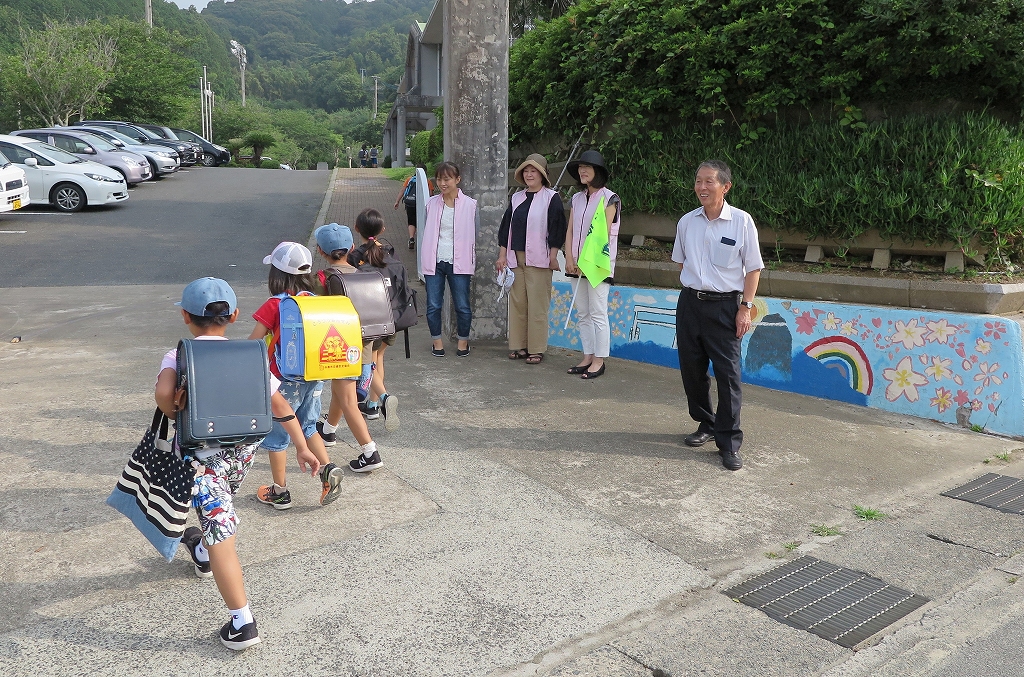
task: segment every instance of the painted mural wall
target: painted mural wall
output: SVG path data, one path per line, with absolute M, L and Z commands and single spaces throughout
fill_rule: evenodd
M 997 433 L 1024 435 L 1024 401 L 1022 397 L 1022 349 L 1020 325 L 1000 317 L 826 302 L 757 298 L 752 315 L 752 329 L 743 337 L 743 381 L 747 383 L 952 423 L 969 422 Z M 678 368 L 675 335 L 675 310 L 678 294 L 675 290 L 613 286 L 609 295 L 611 356 Z M 573 290 L 568 282 L 555 282 L 550 317 L 551 345 L 580 350 L 579 336 L 575 329 L 575 310 L 565 327 Z

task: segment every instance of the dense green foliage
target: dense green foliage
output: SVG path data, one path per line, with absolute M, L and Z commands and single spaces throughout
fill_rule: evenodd
M 1022 262 L 1024 255 L 1024 129 L 984 114 L 969 114 L 962 116 L 915 116 L 868 124 L 861 131 L 826 120 L 799 126 L 782 126 L 753 144 L 746 141 L 734 127 L 681 125 L 665 131 L 663 142 L 654 148 L 644 133 L 614 135 L 602 149 L 614 172 L 609 186 L 621 195 L 626 211 L 680 214 L 699 206 L 693 194 L 693 175 L 701 160 L 723 158 L 732 166 L 735 184 L 728 197 L 731 203 L 753 214 L 759 225 L 841 240 L 851 240 L 868 229 L 877 228 L 885 237 L 955 242 L 968 251 L 972 238 Z
M 1024 0 L 729 0 L 584 0 L 561 17 L 542 24 L 514 44 L 510 59 L 510 126 L 517 140 L 553 134 L 575 138 L 582 129 L 609 125 L 658 128 L 684 120 L 721 121 L 737 125 L 793 107 L 810 107 L 844 101 L 883 103 L 932 100 L 993 101 L 1019 111 L 1024 84 Z
M 266 100 L 291 101 L 305 107 L 321 108 L 329 112 L 372 105 L 374 84 L 371 76 L 379 76 L 378 99 L 382 104 L 393 101 L 403 73 L 408 31 L 414 20 L 426 20 L 434 0 L 392 0 L 368 2 L 321 2 L 317 0 L 215 0 L 204 9 L 202 16 L 225 40 L 234 39 L 246 47 L 248 56 L 247 85 L 251 93 Z

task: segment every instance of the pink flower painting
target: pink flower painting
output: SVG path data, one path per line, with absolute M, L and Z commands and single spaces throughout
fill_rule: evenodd
M 797 332 L 809 335 L 813 334 L 813 330 L 817 323 L 817 319 L 805 310 L 796 320 L 797 328 Z
M 918 327 L 918 319 L 914 319 L 905 324 L 901 319 L 897 321 L 895 327 L 896 331 L 890 340 L 892 344 L 901 343 L 907 349 L 923 346 L 925 342 L 924 336 L 927 331 L 926 327 Z
M 940 387 L 935 390 L 935 397 L 930 398 L 930 406 L 937 408 L 939 414 L 943 413 L 953 405 L 952 394 L 947 388 Z
M 910 356 L 906 356 L 897 364 L 896 368 L 886 368 L 881 375 L 890 382 L 885 391 L 886 398 L 893 403 L 902 396 L 910 402 L 916 402 L 919 398 L 918 387 L 925 385 L 929 382 L 928 378 L 924 375 L 913 371 L 913 363 Z
M 935 322 L 927 322 L 926 326 L 929 330 L 927 335 L 925 336 L 925 340 L 942 344 L 947 344 L 951 338 L 956 336 L 957 327 L 948 325 L 946 318 Z

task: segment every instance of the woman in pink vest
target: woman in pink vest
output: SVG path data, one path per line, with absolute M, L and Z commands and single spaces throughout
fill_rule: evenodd
M 470 298 L 471 278 L 475 271 L 475 238 L 478 221 L 477 202 L 467 196 L 458 188 L 461 178 L 459 168 L 452 162 L 443 162 L 435 170 L 435 184 L 442 193 L 427 199 L 425 220 L 419 248 L 419 269 L 425 278 L 427 301 L 426 317 L 432 340 L 432 354 L 436 357 L 445 357 L 441 331 L 441 311 L 444 300 L 444 288 L 446 279 L 451 293 L 457 320 L 457 357 L 464 357 L 470 354 L 469 339 L 472 317 Z
M 564 243 L 567 226 L 564 209 L 558 193 L 550 188 L 550 181 L 546 172 L 546 160 L 541 154 L 531 154 L 515 171 L 515 180 L 526 187 L 513 195 L 502 219 L 498 234 L 499 252 L 495 267 L 499 273 L 507 266 L 515 273 L 509 298 L 508 335 L 510 352 L 509 359 L 522 359 L 528 364 L 541 364 L 548 340 L 548 313 L 550 305 L 552 271 L 558 268 L 557 253 Z
M 578 160 L 569 163 L 566 170 L 584 187 L 572 197 L 566 248 L 566 276 L 578 278 L 573 281 L 578 330 L 584 355 L 581 361 L 566 373 L 579 375 L 585 380 L 597 378 L 605 373 L 605 359 L 610 353 L 610 330 L 608 316 L 608 296 L 614 272 L 621 205 L 619 197 L 607 188 L 608 172 L 601 154 L 593 149 L 581 154 Z M 604 198 L 605 214 L 607 225 L 611 275 L 595 287 L 581 277 L 577 262 L 602 197 Z

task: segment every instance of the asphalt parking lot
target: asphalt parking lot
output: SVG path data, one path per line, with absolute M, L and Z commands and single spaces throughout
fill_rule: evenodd
M 130 199 L 117 205 L 90 207 L 75 214 L 63 214 L 46 205 L 36 205 L 0 215 L 0 288 L 17 287 L 184 283 L 203 275 L 217 275 L 233 283 L 263 281 L 266 272 L 261 260 L 280 240 L 295 239 L 304 242 L 323 200 L 330 172 L 192 167 L 158 181 L 147 181 L 130 190 Z

